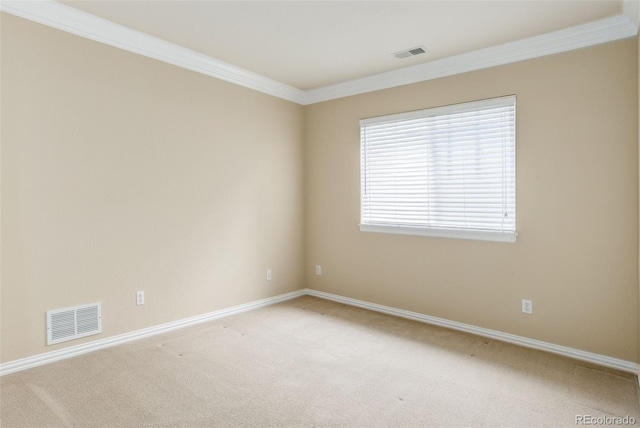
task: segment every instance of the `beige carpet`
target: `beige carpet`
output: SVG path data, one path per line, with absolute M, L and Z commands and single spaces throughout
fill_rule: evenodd
M 596 417 L 632 416 L 640 423 L 635 376 L 537 351 L 309 297 L 302 298 L 2 377 L 0 378 L 2 427 L 133 427 L 150 426 L 175 427 L 399 427 L 466 426 L 511 427 L 576 426 L 576 415 Z

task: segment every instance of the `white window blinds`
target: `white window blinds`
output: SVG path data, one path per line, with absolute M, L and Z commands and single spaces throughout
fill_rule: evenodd
M 515 96 L 499 98 L 368 119 L 361 120 L 361 231 L 413 234 L 515 242 Z

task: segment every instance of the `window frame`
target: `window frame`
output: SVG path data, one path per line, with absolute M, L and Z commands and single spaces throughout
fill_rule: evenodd
M 359 228 L 361 232 L 370 232 L 448 238 L 515 243 L 517 239 L 516 205 L 516 168 L 517 164 L 516 147 L 516 135 L 517 131 L 516 116 L 516 95 L 510 95 L 501 97 L 425 109 L 364 119 L 360 120 L 360 175 L 361 179 L 360 194 L 360 219 Z M 398 224 L 377 224 L 364 222 L 365 172 L 365 146 L 365 127 L 369 125 L 399 122 L 414 119 L 475 111 L 500 106 L 509 106 L 513 104 L 513 163 L 512 167 L 513 199 L 513 230 L 443 227 L 406 225 Z M 511 183 L 511 177 L 502 176 L 502 187 Z

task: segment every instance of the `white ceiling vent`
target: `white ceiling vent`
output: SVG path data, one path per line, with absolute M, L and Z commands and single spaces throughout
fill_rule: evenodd
M 392 55 L 399 59 L 406 58 L 426 53 L 430 52 L 423 46 L 419 46 L 417 47 L 416 47 L 397 52 L 393 53 Z
M 102 332 L 101 315 L 101 303 L 96 303 L 68 308 L 47 311 L 47 345 L 50 345 L 100 333 Z

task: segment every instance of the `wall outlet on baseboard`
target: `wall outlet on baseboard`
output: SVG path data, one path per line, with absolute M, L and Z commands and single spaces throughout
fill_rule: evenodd
M 136 305 L 141 306 L 139 305 L 144 305 L 144 291 L 138 291 L 136 294 Z
M 522 313 L 527 314 L 532 314 L 532 300 L 522 299 Z

